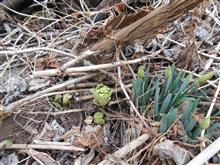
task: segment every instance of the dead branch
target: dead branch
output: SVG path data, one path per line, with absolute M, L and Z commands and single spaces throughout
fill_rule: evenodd
M 30 149 L 34 149 L 49 150 L 55 150 L 70 151 L 85 151 L 85 149 L 83 148 L 78 147 L 70 145 L 69 146 L 65 145 L 58 144 L 60 145 L 54 144 L 12 144 L 3 148 L 0 148 L 1 149 L 26 149 L 24 150 Z
M 204 150 L 193 159 L 186 165 L 192 165 L 203 164 L 207 161 L 219 151 L 220 147 L 220 137 L 217 139 Z
M 107 51 L 111 50 L 115 42 L 115 41 L 123 45 L 132 42 L 137 39 L 142 39 L 146 40 L 146 41 L 151 39 L 156 35 L 163 29 L 171 22 L 174 21 L 180 17 L 188 11 L 194 8 L 202 2 L 204 1 L 202 0 L 173 0 L 168 4 L 160 7 L 156 9 L 147 15 L 126 27 L 115 32 L 111 37 L 112 38 L 105 38 L 100 42 L 92 47 L 91 50 L 94 51 Z
M 103 40 L 96 44 L 91 47 L 91 49 L 85 51 L 80 54 L 79 57 L 73 60 L 68 62 L 62 66 L 61 66 L 60 70 L 63 71 L 79 62 L 84 60 L 89 57 L 97 53 L 104 51 L 108 52 L 112 50 L 113 47 L 116 42 L 123 46 L 134 41 L 135 40 L 139 39 L 143 39 L 147 41 L 151 39 L 155 36 L 171 22 L 174 21 L 179 18 L 189 10 L 193 9 L 194 8 L 202 2 L 204 1 L 202 0 L 173 0 L 168 4 L 160 7 L 156 9 L 150 13 L 127 26 L 114 32 L 112 36 L 104 38 Z M 123 20 L 125 22 L 130 20 Z
M 78 67 L 68 68 L 62 73 L 66 75 L 73 73 L 78 72 L 80 72 L 95 71 L 103 69 L 110 69 L 119 66 L 123 66 L 131 64 L 133 64 L 148 60 L 152 58 L 150 55 L 148 55 L 146 56 L 132 60 L 116 62 L 112 63 L 101 64 L 97 65 L 88 66 Z M 59 69 L 46 69 L 48 70 L 37 71 L 33 72 L 32 77 L 33 75 L 33 78 L 41 77 L 45 77 L 59 75 Z
M 83 81 L 91 78 L 95 76 L 97 74 L 90 74 L 85 76 L 84 76 L 70 80 L 65 82 L 52 87 L 46 89 L 38 92 L 32 95 L 28 96 L 24 98 L 14 102 L 6 106 L 4 106 L 0 107 L 0 111 L 8 112 L 12 112 L 18 110 L 21 106 L 26 104 L 40 97 L 45 94 L 49 93 L 50 92 L 56 91 L 66 87 L 67 86 Z
M 114 157 L 119 159 L 123 158 L 129 153 L 141 145 L 145 143 L 145 141 L 146 141 L 151 137 L 147 134 L 144 134 L 142 135 L 136 139 L 132 141 L 120 149 L 111 155 Z M 102 165 L 109 164 L 109 161 L 107 160 L 103 160 L 103 161 L 98 164 L 98 165 Z

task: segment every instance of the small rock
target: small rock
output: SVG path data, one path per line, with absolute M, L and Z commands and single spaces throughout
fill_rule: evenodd
M 26 83 L 25 79 L 24 79 L 18 75 L 13 75 L 11 76 L 7 79 L 5 83 L 0 84 L 0 93 L 6 93 L 5 97 L 3 99 L 3 104 L 7 105 L 8 104 L 15 98 L 21 94 L 21 93 L 26 91 L 28 87 L 27 83 Z
M 159 144 L 155 145 L 154 149 L 153 150 L 153 154 L 155 155 L 159 155 L 161 160 L 164 160 L 165 158 L 169 158 L 173 159 L 176 164 L 178 165 L 182 165 L 189 161 L 190 157 L 187 151 L 179 146 L 174 144 L 173 142 L 169 140 L 165 140 L 165 141 Z

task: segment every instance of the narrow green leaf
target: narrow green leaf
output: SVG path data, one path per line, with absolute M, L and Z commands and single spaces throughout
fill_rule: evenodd
M 168 112 L 170 107 L 171 107 L 170 102 L 171 104 L 172 94 L 168 94 L 165 99 L 160 109 L 160 113 L 167 113 Z
M 174 102 L 174 106 L 177 106 L 185 102 L 191 102 L 189 101 L 193 102 L 194 101 L 195 103 L 195 98 L 186 96 L 182 96 L 184 97 L 181 97 L 175 100 Z
M 188 132 L 192 131 L 195 126 L 196 122 L 194 121 L 193 116 L 192 118 L 194 112 L 195 112 L 198 102 L 198 100 L 194 100 L 196 101 L 189 101 L 188 104 L 187 108 L 184 111 L 181 117 L 181 119 L 180 119 L 183 125 L 185 130 Z
M 156 89 L 156 90 L 154 98 L 154 106 L 153 107 L 155 119 L 157 120 L 161 119 L 159 117 L 159 95 L 160 89 L 159 84 Z
M 180 75 L 178 75 L 174 80 L 171 86 L 170 91 L 170 92 L 175 93 L 179 91 L 180 81 Z
M 196 123 L 191 115 L 190 117 L 189 115 L 188 119 L 186 119 L 183 123 L 182 121 L 185 130 L 187 131 L 185 132 L 189 132 L 192 131 L 195 126 Z
M 161 120 L 160 125 L 160 130 L 159 128 L 160 133 L 163 133 L 167 131 L 171 125 L 175 122 L 176 118 L 176 109 L 172 108 L 167 114 L 166 116 L 165 114 Z
M 137 80 L 133 80 L 133 89 L 132 87 L 133 93 L 133 99 L 136 106 L 138 106 L 138 98 L 142 93 L 142 81 L 138 79 Z
M 160 122 L 160 126 L 159 131 L 161 133 L 167 132 L 166 131 L 168 128 L 168 124 L 166 115 L 164 115 L 161 120 Z
M 175 122 L 176 118 L 176 109 L 175 109 L 172 107 L 171 109 L 167 114 L 168 125 L 169 127 Z

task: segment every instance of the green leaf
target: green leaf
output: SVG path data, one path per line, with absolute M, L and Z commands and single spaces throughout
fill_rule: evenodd
M 210 139 L 217 134 L 218 134 L 218 130 L 220 126 L 220 123 L 212 123 L 211 122 L 210 127 L 207 128 L 205 136 L 207 139 Z
M 133 80 L 133 89 L 132 87 L 133 91 L 133 98 L 136 106 L 138 106 L 138 100 L 137 100 L 140 95 L 141 97 L 142 91 L 142 81 L 138 79 L 137 80 Z
M 145 84 L 149 84 L 149 68 L 147 68 L 146 72 L 145 70 L 143 82 L 145 82 Z
M 56 95 L 55 96 L 54 101 L 60 103 L 61 105 L 62 101 L 62 95 L 60 94 Z
M 200 137 L 200 135 L 202 131 L 197 125 L 197 127 L 192 130 L 194 131 L 191 131 L 192 137 L 194 139 L 196 139 L 199 135 Z
M 171 86 L 170 92 L 175 93 L 179 91 L 180 82 L 180 78 L 181 78 L 179 74 L 174 80 Z
M 157 86 L 154 98 L 154 107 L 153 105 L 155 119 L 158 120 L 159 120 L 159 96 L 160 88 L 158 84 Z
M 105 120 L 103 119 L 94 119 L 94 123 L 101 125 L 104 125 L 105 124 Z
M 100 118 L 99 119 L 101 118 L 102 120 L 104 118 L 104 114 L 101 112 L 97 112 L 94 114 L 94 118 L 96 119 Z
M 187 81 L 190 82 L 193 80 L 193 74 L 191 72 L 186 78 Z
M 173 106 L 169 112 L 168 111 L 167 117 L 168 121 L 168 125 L 169 127 L 175 122 L 176 118 L 176 109 L 174 109 Z
M 189 101 L 188 104 L 187 108 L 185 109 L 183 113 L 181 118 L 183 121 L 187 120 L 191 115 L 192 117 L 192 115 L 195 111 L 198 104 L 198 100 L 194 100 L 196 101 Z
M 167 113 L 168 112 L 170 107 L 171 107 L 170 102 L 171 104 L 172 94 L 168 94 L 163 102 L 163 103 L 160 109 L 160 113 Z
M 189 118 L 185 120 L 184 125 L 183 123 L 185 131 L 188 132 L 192 131 L 196 124 L 196 123 L 191 115 L 190 117 L 189 115 Z
M 186 96 L 182 96 L 184 97 L 181 97 L 175 100 L 174 105 L 175 106 L 177 106 L 185 102 L 191 102 L 189 101 L 193 102 L 194 101 L 195 102 L 196 101 L 195 98 Z
M 161 120 L 160 122 L 160 126 L 159 131 L 161 133 L 167 132 L 166 131 L 169 127 L 168 128 L 168 123 L 166 115 L 164 115 Z
M 57 108 L 59 109 L 62 108 L 62 105 L 58 102 L 53 101 L 51 102 L 52 104 L 53 105 Z
M 166 116 L 165 114 L 161 120 L 160 125 L 160 130 L 159 128 L 160 133 L 163 133 L 167 131 L 171 125 L 175 122 L 176 118 L 176 109 L 172 108 L 167 114 Z
M 143 81 L 142 88 L 142 94 L 138 99 L 138 104 L 139 102 L 138 106 L 146 106 L 148 101 L 149 94 L 148 87 L 149 87 L 148 84 L 147 84 L 144 82 Z
M 180 119 L 183 125 L 185 130 L 188 132 L 192 131 L 195 126 L 196 123 L 193 118 L 193 114 L 195 111 L 198 104 L 198 100 L 194 100 L 196 101 L 189 101 L 188 104 L 187 108 L 184 111 L 181 117 L 181 119 Z

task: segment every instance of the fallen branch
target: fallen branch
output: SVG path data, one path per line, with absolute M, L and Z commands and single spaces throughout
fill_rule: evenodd
M 117 151 L 112 154 L 112 157 L 114 157 L 118 159 L 124 158 L 125 156 L 141 145 L 145 143 L 145 141 L 146 141 L 151 137 L 147 134 L 144 134 L 142 135 L 136 139 L 126 145 Z M 104 160 L 97 165 L 102 165 L 109 164 L 111 163 L 107 160 Z
M 116 62 L 112 63 L 101 64 L 97 65 L 86 66 L 78 67 L 68 68 L 62 73 L 66 75 L 78 72 L 97 71 L 95 70 L 108 69 L 113 68 L 119 66 L 124 66 L 126 65 L 138 63 L 144 61 L 148 60 L 153 56 L 148 55 L 146 56 L 132 60 Z M 32 76 L 34 77 L 32 78 L 43 77 L 51 76 L 55 76 L 59 74 L 60 74 L 59 69 L 46 69 L 48 70 L 37 71 L 33 72 Z
M 110 51 L 113 47 L 115 42 L 119 42 L 122 46 L 128 43 L 130 43 L 137 39 L 143 39 L 147 41 L 151 39 L 159 33 L 162 29 L 166 28 L 169 23 L 174 21 L 180 17 L 188 11 L 194 8 L 202 2 L 204 1 L 202 0 L 171 0 L 169 1 L 171 2 L 166 5 L 159 7 L 150 13 L 138 20 L 130 24 L 130 25 L 119 30 L 112 35 L 111 38 L 106 38 L 91 48 L 91 51 Z
M 217 139 L 210 145 L 204 150 L 189 162 L 187 165 L 201 165 L 205 163 L 207 161 L 213 156 L 220 150 L 220 137 Z
M 29 48 L 18 50 L 20 49 L 12 50 L 6 50 L 0 51 L 0 55 L 5 55 L 5 54 L 9 55 L 20 54 L 28 53 L 38 51 L 48 51 L 56 53 L 60 55 L 62 55 L 67 56 L 72 58 L 76 58 L 78 56 L 72 55 L 74 54 L 69 53 L 59 50 L 51 48 L 45 47 L 37 47 L 33 48 Z
M 26 104 L 42 96 L 43 95 L 48 93 L 51 92 L 59 90 L 73 84 L 89 79 L 95 76 L 97 74 L 91 74 L 84 76 L 70 80 L 60 84 L 54 86 L 38 92 L 32 95 L 28 96 L 24 98 L 14 102 L 6 106 L 4 106 L 0 107 L 0 111 L 11 112 L 15 111 L 21 107 L 21 106 Z
M 94 45 L 89 49 L 81 53 L 78 58 L 68 62 L 62 66 L 60 68 L 61 73 L 62 72 L 66 70 L 68 68 L 93 55 L 103 51 L 110 52 L 115 44 L 115 43 L 119 43 L 121 46 L 125 46 L 125 45 L 134 41 L 135 40 L 139 39 L 143 39 L 147 41 L 151 39 L 159 33 L 162 29 L 166 28 L 169 23 L 174 21 L 180 17 L 184 14 L 189 10 L 194 8 L 204 0 L 172 0 L 171 2 L 166 5 L 160 7 L 156 9 L 150 13 L 134 22 L 131 22 L 131 24 L 119 30 L 112 34 L 112 36 L 104 38 L 103 40 L 98 43 Z M 127 20 L 122 20 L 125 21 Z
M 0 151 L 2 149 L 6 150 L 4 149 L 22 149 L 26 150 L 30 149 L 34 149 L 49 150 L 55 150 L 70 151 L 82 151 L 82 152 L 86 150 L 83 148 L 73 146 L 61 145 L 51 145 L 53 144 L 48 145 L 38 144 L 11 144 L 11 145 L 1 148 L 0 147 Z

